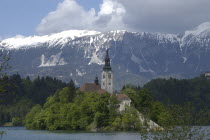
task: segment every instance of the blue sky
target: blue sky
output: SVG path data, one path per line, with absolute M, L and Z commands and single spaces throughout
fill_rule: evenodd
M 63 2 L 63 0 L 0 0 L 0 36 L 5 38 L 13 36 L 20 34 L 21 35 L 27 36 L 36 34 L 35 30 L 38 25 L 45 16 L 51 11 L 55 10 L 59 2 Z M 89 9 L 94 7 L 97 11 L 99 8 L 99 4 L 103 1 L 99 0 L 78 0 L 78 3 L 84 6 L 84 8 L 88 10 Z
M 140 31 L 154 32 L 171 33 L 178 34 L 196 27 L 204 22 L 210 22 L 210 0 L 139 0 L 0 0 L 0 39 L 11 37 L 18 35 L 28 36 L 33 35 L 42 35 L 60 32 L 66 30 L 71 30 L 75 29 L 80 30 L 84 30 L 84 29 L 101 31 L 120 30 L 124 30 L 142 32 Z

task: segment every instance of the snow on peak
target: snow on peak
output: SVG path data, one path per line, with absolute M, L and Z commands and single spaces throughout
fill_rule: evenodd
M 204 32 L 209 32 L 210 30 L 210 22 L 206 22 L 202 24 L 195 28 L 194 30 L 190 31 L 186 31 L 185 34 L 191 34 L 196 36 Z
M 202 32 L 210 29 L 210 22 L 206 22 L 202 24 L 195 28 L 194 30 L 196 30 L 200 32 Z
M 210 34 L 210 22 L 206 22 L 201 24 L 200 25 L 192 30 L 189 30 L 185 32 L 183 37 L 181 38 L 180 43 L 180 48 L 181 48 L 186 45 L 186 44 L 190 42 L 194 39 L 198 38 L 197 42 L 198 40 L 199 42 L 199 38 L 204 37 L 205 37 L 205 36 Z
M 124 33 L 128 31 L 125 30 L 113 30 L 109 32 L 114 33 L 118 33 L 116 34 L 120 33 Z
M 96 31 L 82 30 L 67 30 L 69 31 L 64 31 L 62 32 L 49 35 L 39 36 L 32 36 L 26 37 L 19 35 L 15 36 L 17 37 L 10 38 L 3 40 L 0 42 L 0 46 L 2 46 L 6 48 L 7 49 L 15 49 L 26 48 L 30 46 L 36 47 L 37 45 L 45 43 L 49 43 L 50 46 L 55 45 L 60 45 L 64 44 L 68 42 L 68 40 L 73 40 L 76 38 L 91 35 L 96 35 L 101 33 Z

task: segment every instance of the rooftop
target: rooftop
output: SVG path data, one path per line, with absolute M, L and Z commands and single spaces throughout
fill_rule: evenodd
M 126 100 L 124 99 L 129 100 L 131 99 L 125 94 L 117 94 L 117 100 L 119 101 Z
M 106 90 L 100 88 L 102 87 L 99 85 L 94 84 L 96 83 L 86 83 L 80 87 L 80 90 L 83 92 L 96 92 L 101 94 L 106 93 Z

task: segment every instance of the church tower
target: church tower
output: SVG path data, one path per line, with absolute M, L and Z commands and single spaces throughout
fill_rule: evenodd
M 113 74 L 112 69 L 110 65 L 110 61 L 108 49 L 106 51 L 105 63 L 105 67 L 104 65 L 101 77 L 101 88 L 112 94 L 113 92 Z

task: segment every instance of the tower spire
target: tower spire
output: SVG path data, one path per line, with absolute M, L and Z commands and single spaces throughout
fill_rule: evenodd
M 109 56 L 109 52 L 107 48 L 106 52 L 105 63 L 105 67 L 104 65 L 103 70 L 108 70 L 109 71 L 110 70 L 111 72 L 110 60 Z
M 107 48 L 106 53 L 106 58 L 109 58 L 109 52 Z

